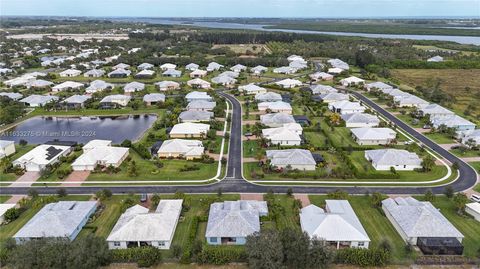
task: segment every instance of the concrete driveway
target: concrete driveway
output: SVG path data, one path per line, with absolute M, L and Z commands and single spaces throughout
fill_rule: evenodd
M 33 183 L 31 182 L 37 181 L 40 177 L 40 173 L 38 172 L 25 172 L 23 175 L 18 178 L 15 182 L 8 186 L 11 187 L 30 187 Z
M 64 181 L 61 185 L 61 186 L 70 187 L 81 186 L 82 183 L 80 182 L 83 182 L 87 179 L 90 174 L 90 171 L 73 171 Z M 69 182 L 78 182 L 80 183 L 67 183 Z

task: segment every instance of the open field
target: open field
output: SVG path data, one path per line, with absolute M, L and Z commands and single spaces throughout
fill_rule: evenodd
M 224 48 L 228 48 L 237 54 L 246 54 L 247 50 L 254 54 L 257 54 L 261 52 L 269 53 L 270 52 L 266 46 L 265 45 L 257 44 L 216 44 L 211 48 L 213 49 Z

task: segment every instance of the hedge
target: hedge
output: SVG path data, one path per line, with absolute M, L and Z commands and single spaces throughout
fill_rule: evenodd
M 157 248 L 150 246 L 145 247 L 139 247 L 135 248 L 121 249 L 111 250 L 111 257 L 113 262 L 124 263 L 130 263 L 135 262 L 140 267 L 149 267 L 161 263 L 162 257 L 161 250 Z
M 373 249 L 351 248 L 337 250 L 335 258 L 335 263 L 340 264 L 347 264 L 359 266 L 363 267 L 370 266 L 384 266 L 388 264 L 390 260 L 391 256 L 390 252 L 384 249 Z
M 247 258 L 244 246 L 205 246 L 202 250 L 202 252 L 198 254 L 197 259 L 198 264 L 205 264 L 222 265 L 234 262 L 246 262 Z
M 198 217 L 194 217 L 191 224 L 190 228 L 188 232 L 188 236 L 187 241 L 183 247 L 183 251 L 182 255 L 180 259 L 180 263 L 186 264 L 190 264 L 191 262 L 191 257 L 192 253 L 191 252 L 193 244 L 195 240 L 199 222 L 199 218 Z

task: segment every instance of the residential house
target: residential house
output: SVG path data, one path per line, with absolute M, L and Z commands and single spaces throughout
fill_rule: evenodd
M 394 89 L 393 86 L 390 85 L 383 82 L 373 82 L 364 85 L 364 88 L 369 92 L 372 90 L 379 90 L 381 91 L 389 89 Z
M 480 222 L 480 203 L 478 202 L 473 202 L 465 205 L 465 212 L 470 215 L 476 220 Z
M 143 70 L 139 72 L 135 75 L 135 78 L 140 79 L 149 79 L 154 77 L 155 73 L 155 71 L 146 69 L 147 70 Z
M 282 101 L 282 97 L 280 94 L 273 92 L 266 92 L 262 93 L 257 93 L 255 96 L 255 100 L 258 102 L 273 102 Z
M 223 75 L 219 75 L 221 76 L 217 76 L 211 79 L 212 83 L 224 86 L 230 86 L 236 83 L 237 81 L 237 80 L 229 76 Z
M 17 101 L 23 97 L 23 95 L 19 93 L 9 92 L 0 92 L 0 97 L 7 97 L 12 100 Z
M 282 101 L 278 101 L 274 102 L 264 102 L 258 103 L 258 110 L 262 112 L 269 111 L 274 113 L 279 112 L 285 113 L 288 114 L 292 114 L 292 108 L 290 104 Z
M 293 116 L 289 114 L 283 113 L 268 113 L 270 114 L 260 115 L 260 120 L 262 124 L 271 127 L 280 127 L 284 125 L 285 124 L 291 123 L 295 123 L 296 122 Z
M 320 81 L 320 80 L 324 81 L 328 81 L 333 80 L 334 76 L 330 74 L 323 72 L 316 72 L 314 73 L 309 75 L 310 79 L 314 81 Z
M 210 101 L 214 99 L 206 92 L 203 92 L 193 91 L 189 93 L 185 96 L 187 102 L 198 101 L 202 100 L 205 101 Z
M 131 99 L 131 97 L 126 95 L 116 94 L 112 95 L 105 96 L 100 102 L 100 105 L 105 108 L 115 107 L 119 106 L 123 106 L 123 107 L 127 106 L 127 105 Z
M 255 75 L 262 75 L 260 74 L 264 73 L 268 71 L 268 68 L 261 65 L 257 65 L 259 66 L 256 66 L 250 69 L 250 72 L 254 74 Z
M 269 159 L 272 166 L 281 169 L 290 169 L 294 170 L 297 169 L 303 171 L 303 170 L 310 171 L 315 171 L 317 162 L 312 154 L 309 150 L 299 149 L 287 149 L 285 150 L 267 150 L 266 153 L 267 159 Z
M 452 128 L 458 131 L 461 131 L 474 130 L 476 126 L 475 124 L 459 116 L 455 115 L 450 115 L 452 116 L 440 116 L 430 117 L 430 121 L 433 126 L 433 127 L 438 128 L 437 129 L 443 125 L 449 128 Z
M 374 115 L 363 113 L 351 113 L 349 114 L 343 114 L 342 113 L 341 118 L 345 121 L 346 127 L 351 128 L 372 127 L 375 127 L 379 125 L 380 121 L 378 117 Z
M 197 78 L 187 81 L 187 85 L 193 88 L 205 89 L 209 89 L 211 88 L 211 84 L 208 82 L 199 78 Z
M 340 68 L 329 68 L 327 72 L 330 74 L 337 75 L 338 75 L 345 71 L 346 70 L 344 70 Z
M 439 117 L 447 117 L 452 116 L 455 114 L 453 112 L 437 104 L 432 103 L 425 106 L 420 107 L 418 110 L 421 116 L 430 116 L 430 118 Z
M 328 93 L 320 94 L 320 99 L 324 102 L 330 104 L 328 103 L 332 103 L 342 101 L 348 101 L 349 99 L 349 95 L 335 92 L 332 92 Z
M 303 57 L 296 55 L 289 55 L 291 56 L 287 57 L 287 60 L 290 62 L 299 61 L 297 62 L 302 62 L 306 63 L 306 61 Z
M 247 69 L 247 67 L 243 65 L 239 64 L 237 64 L 233 66 L 230 69 L 231 71 L 239 73 L 243 71 L 246 71 Z
M 68 90 L 76 90 L 80 89 L 84 87 L 84 84 L 82 83 L 71 81 L 66 81 L 62 83 L 54 86 L 52 88 L 52 92 L 58 92 Z
M 110 145 L 112 141 L 108 140 L 90 140 L 83 148 L 83 154 L 78 157 L 72 164 L 72 169 L 75 171 L 93 171 L 97 166 L 106 167 L 112 166 L 118 168 L 127 157 L 129 153 L 129 148 L 121 147 L 114 147 Z
M 165 101 L 165 95 L 160 93 L 153 93 L 151 94 L 147 94 L 143 96 L 143 102 L 148 106 L 155 105 L 159 103 L 164 103 Z
M 163 76 L 170 77 L 178 78 L 181 77 L 182 73 L 181 71 L 173 69 L 168 69 L 162 73 Z
M 367 249 L 371 240 L 359 220 L 350 204 L 347 200 L 326 200 L 325 210 L 313 204 L 307 206 L 301 209 L 300 216 L 300 223 L 302 230 L 308 234 L 310 238 L 317 238 L 325 241 L 329 245 L 337 249 L 340 249 L 345 247 L 356 248 L 363 248 Z
M 293 61 L 289 63 L 289 67 L 293 68 L 298 71 L 299 70 L 305 69 L 309 67 L 308 66 L 306 62 L 304 61 Z
M 15 166 L 19 166 L 29 172 L 32 171 L 39 172 L 45 169 L 47 165 L 51 165 L 58 162 L 61 157 L 66 156 L 73 150 L 70 146 L 53 145 L 43 144 L 36 147 L 17 159 L 11 163 Z
M 199 69 L 196 69 L 189 74 L 190 78 L 202 78 L 206 76 L 207 75 L 207 71 Z
M 386 145 L 390 143 L 396 139 L 396 132 L 389 128 L 352 128 L 351 131 L 352 135 L 356 142 L 360 145 Z
M 427 62 L 442 62 L 444 61 L 443 57 L 437 55 L 437 56 L 432 57 L 428 59 L 427 58 Z
M 210 129 L 210 125 L 209 124 L 197 123 L 185 122 L 187 123 L 181 123 L 174 125 L 169 134 L 171 138 L 183 138 L 206 137 L 207 134 Z
M 179 122 L 208 122 L 214 117 L 214 113 L 212 112 L 206 111 L 189 110 L 181 112 L 178 118 Z
M 135 92 L 144 90 L 145 86 L 145 84 L 143 83 L 132 81 L 134 82 L 127 83 L 124 87 L 124 92 L 127 93 L 133 93 Z
M 130 65 L 122 63 L 120 63 L 118 64 L 114 66 L 113 65 L 113 69 L 129 69 L 130 67 Z
M 160 69 L 163 71 L 165 71 L 171 69 L 175 69 L 176 67 L 176 65 L 174 64 L 169 63 L 165 63 L 165 64 L 160 65 Z
M 345 62 L 339 59 L 331 59 L 327 61 L 331 66 L 335 68 L 339 68 L 343 70 L 349 70 L 349 65 Z
M 42 95 L 36 95 L 34 94 L 20 100 L 19 102 L 23 103 L 27 106 L 32 107 L 40 107 L 44 106 L 48 103 L 56 101 L 60 100 L 59 99 L 57 96 L 53 96 L 47 95 L 48 96 Z
M 404 96 L 400 96 L 394 97 L 394 102 L 400 107 L 415 107 L 419 108 L 425 106 L 429 104 L 428 102 L 414 95 L 406 95 Z
M 344 86 L 360 85 L 364 83 L 366 81 L 364 80 L 354 76 L 349 76 L 351 77 L 345 78 L 340 80 L 340 83 Z
M 108 83 L 102 80 L 95 80 L 90 83 L 89 87 L 86 88 L 86 93 L 91 94 L 108 89 L 112 89 L 114 88 L 114 84 Z
M 298 71 L 294 68 L 289 66 L 283 66 L 285 67 L 281 67 L 275 68 L 273 69 L 273 73 L 280 74 L 293 74 L 297 72 Z
M 217 71 L 224 67 L 224 66 L 219 64 L 215 62 L 210 62 L 212 63 L 209 63 L 206 69 L 208 72 Z
M 416 153 L 405 151 L 407 150 L 393 149 L 381 149 L 377 150 L 365 150 L 365 157 L 372 165 L 377 171 L 389 171 L 393 167 L 397 171 L 411 171 L 422 168 L 422 161 Z
M 148 70 L 154 68 L 154 65 L 149 63 L 144 63 L 140 64 L 137 68 L 140 70 Z
M 155 84 L 159 89 L 160 91 L 164 91 L 175 90 L 180 89 L 180 85 L 178 82 L 170 81 L 159 81 L 161 82 L 156 82 Z
M 292 146 L 299 146 L 302 140 L 301 135 L 303 129 L 300 124 L 296 123 L 291 123 L 287 124 L 284 124 L 284 126 L 275 128 L 268 128 L 262 130 L 262 136 L 267 139 L 271 145 Z
M 2 140 L 0 140 L 0 159 L 7 157 L 15 153 L 16 151 L 14 143 L 14 141 Z
M 164 141 L 160 147 L 157 152 L 157 156 L 160 158 L 185 158 L 186 160 L 190 160 L 197 159 L 201 158 L 204 153 L 204 149 L 202 141 L 198 140 L 173 139 L 172 139 Z
M 37 79 L 27 83 L 26 86 L 27 88 L 42 89 L 48 88 L 55 84 L 52 82 L 40 79 Z
M 131 75 L 131 71 L 126 69 L 119 68 L 112 71 L 113 72 L 108 73 L 108 77 L 113 78 L 125 78 Z
M 86 101 L 92 98 L 91 96 L 87 95 L 75 95 L 71 96 L 62 101 L 67 107 L 76 108 L 82 108 L 86 107 L 84 105 Z
M 353 102 L 345 100 L 341 101 L 339 101 L 330 103 L 328 104 L 328 108 L 332 111 L 336 113 L 338 113 L 342 115 L 346 114 L 359 113 L 363 113 L 366 109 L 366 107 L 362 106 L 360 102 Z
M 68 69 L 59 73 L 60 77 L 74 77 L 79 76 L 82 72 L 80 70 L 72 69 Z
M 216 104 L 216 102 L 212 102 L 203 100 L 195 100 L 190 102 L 189 102 L 186 108 L 187 110 L 196 111 L 211 111 L 215 108 Z
M 466 131 L 462 132 L 461 143 L 469 147 L 480 146 L 480 129 L 478 129 L 474 130 Z
M 190 71 L 194 71 L 198 69 L 199 69 L 199 65 L 194 63 L 189 63 L 191 64 L 187 64 L 185 67 L 186 69 Z
M 96 77 L 94 78 L 102 77 L 105 73 L 105 71 L 101 69 L 92 69 L 84 73 L 84 77 Z
M 208 245 L 244 245 L 248 236 L 260 231 L 260 217 L 268 215 L 268 209 L 266 201 L 258 201 L 242 200 L 240 201 L 232 201 L 218 202 L 211 204 L 209 214 L 205 236 Z
M 252 95 L 262 93 L 266 93 L 267 91 L 265 88 L 258 86 L 252 83 L 249 84 L 240 86 L 237 88 L 244 93 L 246 95 Z

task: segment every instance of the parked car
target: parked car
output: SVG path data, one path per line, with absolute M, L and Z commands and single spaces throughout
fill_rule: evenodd
M 145 193 L 143 193 L 142 195 L 141 193 L 140 202 L 142 202 L 143 203 L 147 201 L 148 197 L 149 196 Z
M 472 199 L 472 201 L 480 203 L 480 196 L 475 194 L 472 194 L 470 198 L 471 201 Z

